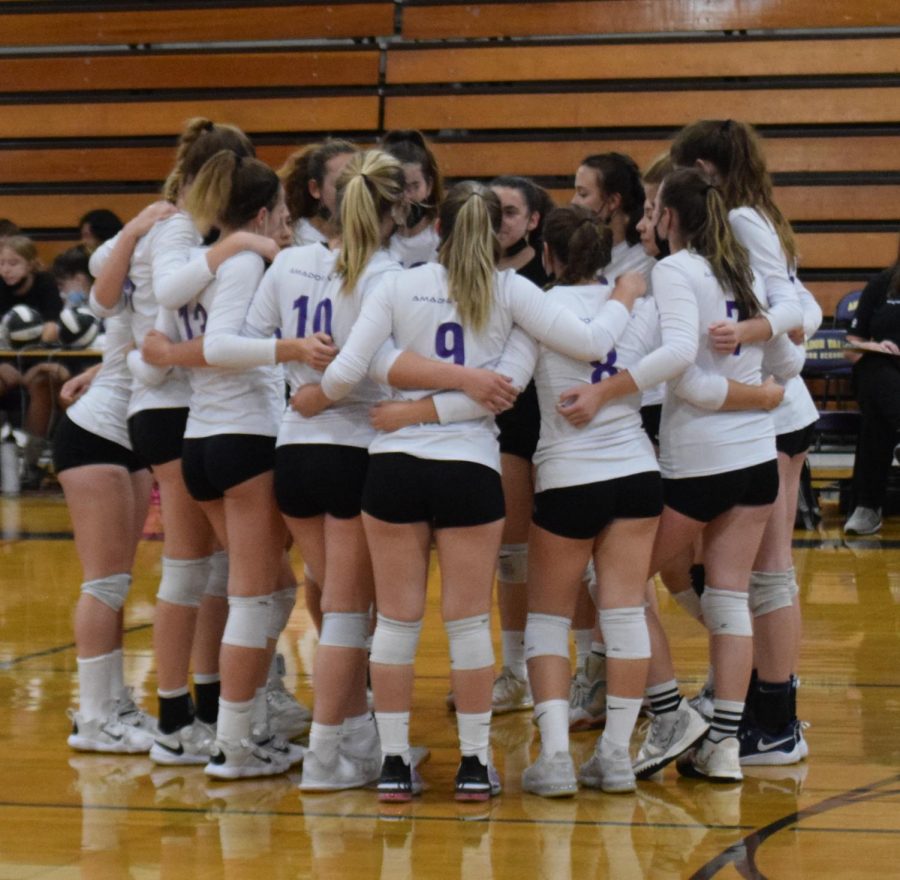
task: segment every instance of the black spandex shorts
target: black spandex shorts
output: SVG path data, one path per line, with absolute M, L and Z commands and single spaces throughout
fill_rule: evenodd
M 762 506 L 774 503 L 778 492 L 779 482 L 776 458 L 761 464 L 729 472 L 709 476 L 662 480 L 665 505 L 677 512 L 696 520 L 707 523 L 736 506 Z
M 128 420 L 129 437 L 136 455 L 148 468 L 178 459 L 182 454 L 182 443 L 189 410 L 185 407 L 179 408 L 164 408 L 143 410 L 132 415 Z
M 777 451 L 791 457 L 807 452 L 812 445 L 815 434 L 815 423 L 811 424 L 798 430 L 776 436 L 776 447 Z
M 496 416 L 495 421 L 499 431 L 498 439 L 501 453 L 508 453 L 531 461 L 537 446 L 540 432 L 540 410 L 535 385 L 532 380 L 521 393 L 512 408 Z
M 301 518 L 327 514 L 339 519 L 350 519 L 360 515 L 369 456 L 366 448 L 328 444 L 289 444 L 275 448 L 275 494 L 280 511 L 287 516 Z
M 362 509 L 368 514 L 383 521 L 400 524 L 426 522 L 436 529 L 483 525 L 503 518 L 505 511 L 500 475 L 490 467 L 470 462 L 423 459 L 400 453 L 383 453 L 370 456 L 368 472 L 362 499 Z
M 662 482 L 658 470 L 592 483 L 546 490 L 536 494 L 534 500 L 533 523 L 554 534 L 573 539 L 593 539 L 614 520 L 658 517 L 662 511 Z
M 133 473 L 145 468 L 131 450 L 112 441 L 101 437 L 81 427 L 64 414 L 55 432 L 53 447 L 53 455 L 54 469 L 57 474 L 67 469 L 88 465 L 114 465 L 123 467 Z
M 182 471 L 186 487 L 196 501 L 211 501 L 221 499 L 226 491 L 260 474 L 273 470 L 274 462 L 275 438 L 244 434 L 224 434 L 201 438 L 187 438 L 183 441 L 182 462 Z
M 655 404 L 641 407 L 640 414 L 643 428 L 653 444 L 658 448 L 659 446 L 659 434 L 661 418 L 662 404 Z

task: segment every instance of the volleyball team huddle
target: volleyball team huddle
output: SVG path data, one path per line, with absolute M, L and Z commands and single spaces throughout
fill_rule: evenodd
M 428 751 L 409 742 L 414 660 L 421 630 L 431 547 L 436 547 L 460 749 L 455 798 L 483 801 L 501 792 L 490 749 L 491 714 L 533 708 L 542 748 L 521 779 L 524 791 L 548 797 L 574 796 L 579 786 L 626 793 L 676 759 L 681 774 L 723 782 L 740 782 L 742 764 L 794 764 L 808 754 L 795 703 L 800 620 L 790 546 L 798 482 L 817 411 L 798 373 L 822 312 L 795 276 L 797 256 L 790 227 L 775 205 L 760 143 L 749 125 L 726 119 L 688 125 L 644 174 L 619 152 L 587 157 L 576 172 L 573 205 L 555 208 L 541 188 L 521 176 L 457 183 L 445 194 L 435 159 L 419 132 L 390 132 L 375 150 L 332 139 L 299 151 L 278 174 L 256 159 L 248 137 L 233 127 L 195 118 L 185 126 L 162 201 L 148 207 L 92 255 L 91 307 L 106 323 L 104 362 L 63 389 L 71 404 L 56 436 L 54 462 L 70 508 L 85 580 L 75 614 L 80 696 L 69 744 L 87 752 L 147 752 L 159 764 L 199 764 L 215 779 L 281 774 L 302 762 L 301 790 L 312 792 L 374 786 L 381 801 L 407 801 L 423 789 L 417 768 Z M 159 718 L 137 708 L 123 677 L 122 614 L 153 478 L 159 484 L 165 537 L 154 626 Z M 311 714 L 283 687 L 274 646 L 293 609 L 297 584 L 286 553 L 293 542 L 304 560 L 306 604 L 319 632 Z M 709 631 L 711 677 L 691 702 L 681 694 L 654 596 L 657 573 L 681 607 Z M 577 769 L 569 752 L 569 731 L 603 726 L 592 757 Z M 502 671 L 497 678 L 489 625 L 496 571 L 503 646 Z M 640 712 L 653 719 L 635 756 L 628 747 Z M 574 629 L 578 664 L 571 676 L 569 632 Z M 309 730 L 307 749 L 290 742 Z

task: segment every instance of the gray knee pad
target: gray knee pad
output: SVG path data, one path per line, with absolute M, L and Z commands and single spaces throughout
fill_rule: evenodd
M 220 550 L 212 554 L 210 558 L 209 570 L 209 574 L 205 590 L 205 595 L 218 598 L 227 598 L 228 570 L 228 559 L 226 551 Z
M 598 616 L 608 659 L 635 660 L 648 659 L 651 655 L 649 632 L 646 621 L 645 609 L 643 605 L 636 607 L 629 607 L 613 609 L 600 609 Z
M 784 608 L 790 608 L 793 604 L 792 584 L 794 580 L 790 572 L 752 572 L 748 591 L 750 612 L 754 618 L 763 616 Z
M 497 577 L 500 583 L 525 583 L 527 575 L 528 545 L 527 544 L 505 544 L 501 545 L 498 558 Z
M 368 646 L 370 623 L 370 617 L 368 612 L 329 612 L 324 614 L 319 641 L 320 646 L 340 647 L 365 650 Z
M 277 640 L 286 625 L 295 605 L 297 587 L 293 586 L 275 591 L 272 595 L 272 600 L 270 618 L 267 633 L 268 639 Z
M 480 669 L 494 665 L 494 657 L 490 629 L 490 614 L 484 614 L 462 619 L 445 622 L 445 628 L 448 635 L 451 663 L 451 669 L 460 671 Z
M 208 583 L 210 571 L 210 557 L 186 560 L 178 560 L 162 557 L 162 574 L 156 598 L 174 605 L 198 608 Z
M 222 640 L 223 644 L 240 647 L 262 649 L 267 648 L 267 629 L 271 612 L 272 599 L 270 595 L 252 597 L 230 596 L 228 600 L 229 611 L 226 625 Z
M 90 595 L 116 612 L 121 610 L 129 592 L 132 579 L 129 573 L 110 575 L 106 577 L 86 582 L 81 585 L 81 592 Z
M 707 586 L 701 598 L 701 604 L 704 621 L 710 634 L 746 637 L 752 637 L 752 623 L 748 605 L 747 593 L 712 588 Z
M 527 616 L 525 635 L 525 655 L 527 660 L 542 656 L 558 656 L 569 660 L 568 636 L 570 627 L 570 620 L 565 617 L 553 615 L 529 612 Z
M 411 622 L 400 621 L 388 618 L 379 613 L 372 641 L 370 662 L 387 665 L 413 665 L 422 626 L 422 620 Z

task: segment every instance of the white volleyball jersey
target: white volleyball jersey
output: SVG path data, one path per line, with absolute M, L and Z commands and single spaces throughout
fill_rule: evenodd
M 327 237 L 314 226 L 308 218 L 301 218 L 294 224 L 293 231 L 293 244 L 298 247 L 313 244 L 323 244 L 327 246 L 328 241 Z
M 397 348 L 471 367 L 491 367 L 497 364 L 514 324 L 570 355 L 588 360 L 606 358 L 628 323 L 628 311 L 619 302 L 609 302 L 600 307 L 593 323 L 587 324 L 512 270 L 495 273 L 493 305 L 486 327 L 478 332 L 464 326 L 448 292 L 446 270 L 440 264 L 430 263 L 411 270 L 392 274 L 367 298 L 346 344 L 322 377 L 322 390 L 332 401 L 342 398 L 364 376 L 373 357 L 391 336 Z M 430 459 L 473 461 L 499 470 L 499 453 L 492 416 L 453 424 L 416 425 L 375 437 L 369 452 L 399 452 Z M 417 399 L 430 394 L 428 390 L 402 392 L 401 398 Z
M 748 251 L 750 264 L 755 275 L 761 280 L 766 292 L 768 305 L 765 315 L 771 326 L 773 336 L 777 336 L 801 325 L 803 321 L 803 312 L 795 285 L 794 268 L 789 265 L 776 231 L 768 219 L 755 208 L 741 207 L 728 212 L 729 221 L 736 239 Z
M 775 457 L 774 428 L 771 414 L 761 411 L 724 412 L 702 408 L 679 396 L 674 390 L 684 370 L 685 357 L 702 372 L 746 384 L 759 385 L 762 380 L 763 345 L 743 345 L 733 354 L 720 354 L 713 351 L 708 334 L 709 324 L 737 316 L 736 300 L 721 288 L 705 258 L 685 249 L 657 263 L 653 271 L 653 290 L 660 311 L 663 346 L 642 360 L 645 370 L 648 362 L 659 366 L 668 382 L 660 426 L 660 465 L 663 476 L 673 478 L 704 476 L 727 472 L 762 463 Z M 755 279 L 754 290 L 762 306 L 767 304 L 766 293 L 760 281 Z M 672 355 L 678 370 L 665 376 L 665 359 Z M 631 370 L 633 376 L 641 374 L 641 364 Z
M 402 268 L 382 249 L 373 254 L 354 290 L 342 292 L 342 279 L 334 270 L 339 254 L 317 245 L 282 250 L 266 273 L 254 297 L 242 333 L 252 337 L 269 337 L 278 326 L 284 338 L 304 338 L 320 331 L 329 334 L 340 349 L 346 342 L 364 301 L 381 281 Z M 331 407 L 311 419 L 306 419 L 290 407 L 286 407 L 278 435 L 278 445 L 304 443 L 324 443 L 368 448 L 376 433 L 369 423 L 368 411 L 373 403 L 385 397 L 388 392 L 366 377 L 351 393 Z M 302 363 L 292 362 L 283 364 L 291 394 L 302 385 L 319 383 L 323 374 Z
M 643 275 L 649 287 L 651 280 L 652 269 L 656 262 L 655 258 L 648 255 L 640 243 L 629 245 L 627 241 L 623 241 L 613 246 L 611 253 L 611 262 L 601 270 L 601 276 L 610 286 L 614 286 L 617 278 L 626 272 L 635 271 Z
M 130 397 L 131 376 L 126 364 L 126 356 L 133 346 L 130 317 L 123 311 L 105 319 L 106 339 L 101 366 L 88 389 L 66 412 L 69 418 L 83 429 L 128 449 L 132 449 L 127 427 L 127 414 Z
M 280 371 L 270 366 L 247 368 L 204 367 L 190 370 L 190 411 L 184 438 L 197 438 L 231 433 L 275 437 L 284 405 L 284 388 Z M 264 273 L 264 260 L 256 254 L 245 250 L 222 263 L 215 278 L 185 309 L 184 314 L 191 327 L 189 337 L 204 336 L 204 350 L 219 336 L 230 337 L 238 334 L 243 326 L 250 302 Z
M 644 308 L 633 313 L 625 331 L 605 359 L 588 362 L 575 360 L 544 346 L 540 348 L 534 375 L 541 412 L 540 438 L 533 460 L 537 468 L 535 490 L 539 491 L 608 480 L 659 469 L 652 445 L 642 426 L 640 415 L 641 394 L 619 398 L 601 409 L 585 428 L 574 428 L 556 409 L 561 393 L 577 385 L 600 382 L 631 366 L 655 347 L 659 324 L 654 309 Z M 607 284 L 553 287 L 548 294 L 552 300 L 566 306 L 587 324 L 608 299 L 611 289 Z
M 397 232 L 390 239 L 388 248 L 389 256 L 404 268 L 411 268 L 426 263 L 436 262 L 438 257 L 439 237 L 434 225 L 428 225 L 420 232 L 412 236 L 404 236 Z
M 796 376 L 788 381 L 785 386 L 785 395 L 783 401 L 772 413 L 777 436 L 800 430 L 816 422 L 819 417 L 818 409 L 802 377 Z M 814 297 L 798 280 L 797 285 L 804 316 L 804 334 L 808 338 L 815 334 L 822 322 L 822 311 Z
M 190 217 L 182 211 L 157 223 L 137 242 L 132 256 L 125 293 L 125 312 L 130 316 L 132 336 L 136 347 L 140 348 L 147 333 L 154 328 L 159 307 L 154 292 L 154 286 L 180 268 L 188 261 L 191 250 L 200 243 L 200 236 Z M 156 386 L 146 386 L 136 377 L 132 377 L 132 392 L 128 413 L 129 417 L 137 412 L 150 409 L 187 407 L 191 393 L 184 374 L 176 370 L 165 382 Z M 91 259 L 91 271 L 95 276 L 106 259 L 117 237 L 101 246 Z

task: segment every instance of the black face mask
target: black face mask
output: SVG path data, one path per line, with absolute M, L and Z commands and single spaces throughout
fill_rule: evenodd
M 519 240 L 506 249 L 503 257 L 510 258 L 522 252 L 528 245 L 528 239 L 523 237 L 523 238 Z
M 659 252 L 656 258 L 658 261 L 672 254 L 668 240 L 660 237 L 658 232 L 654 226 L 654 236 L 656 245 Z
M 428 211 L 428 207 L 421 203 L 415 202 L 411 202 L 408 206 L 404 223 L 405 228 L 411 229 L 417 226 L 425 217 Z

